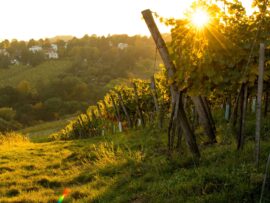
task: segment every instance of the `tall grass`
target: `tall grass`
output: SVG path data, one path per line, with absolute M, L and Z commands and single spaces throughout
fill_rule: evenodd
M 16 144 L 14 145 L 21 144 L 30 143 L 29 138 L 24 135 L 19 133 L 13 132 L 9 132 L 5 133 L 0 133 L 0 145 L 12 145 Z

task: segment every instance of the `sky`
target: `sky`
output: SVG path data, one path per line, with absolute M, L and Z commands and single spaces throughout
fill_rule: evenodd
M 82 37 L 86 34 L 90 35 L 94 34 L 107 36 L 109 34 L 149 35 L 148 29 L 141 16 L 141 11 L 147 9 L 157 12 L 160 16 L 167 17 L 173 17 L 178 18 L 182 16 L 184 11 L 190 6 L 193 0 L 0 0 L 0 8 L 2 8 L 0 12 L 0 40 L 7 39 L 15 39 L 24 40 L 45 38 L 53 37 L 57 35 L 70 35 L 78 37 Z M 252 0 L 242 0 L 244 6 L 250 7 Z M 169 31 L 165 26 L 160 28 L 163 33 Z

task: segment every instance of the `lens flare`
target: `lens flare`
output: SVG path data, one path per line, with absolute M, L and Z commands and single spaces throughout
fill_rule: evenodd
M 209 21 L 209 14 L 205 11 L 201 9 L 197 9 L 193 14 L 191 18 L 191 21 L 193 25 L 194 25 L 198 28 L 203 28 Z
M 66 188 L 63 193 L 63 195 L 61 195 L 58 201 L 58 203 L 62 203 L 65 197 L 69 194 L 70 190 L 67 188 Z

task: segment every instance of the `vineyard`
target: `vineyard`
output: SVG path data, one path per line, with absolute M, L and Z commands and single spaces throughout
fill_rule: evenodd
M 227 1 L 212 1 L 202 0 L 194 2 L 182 19 L 166 19 L 149 10 L 142 11 L 143 19 L 152 37 L 156 47 L 153 76 L 146 79 L 132 78 L 114 86 L 95 105 L 89 106 L 85 112 L 76 117 L 44 128 L 46 132 L 55 125 L 56 131 L 68 121 L 71 122 L 62 129 L 49 135 L 49 143 L 32 143 L 22 135 L 11 134 L 11 140 L 16 139 L 23 143 L 21 148 L 13 145 L 6 135 L 0 135 L 4 147 L 1 152 L 6 160 L 0 163 L 0 176 L 2 171 L 8 189 L 0 189 L 0 197 L 5 201 L 36 202 L 35 195 L 44 198 L 44 202 L 55 202 L 62 191 L 72 191 L 67 196 L 66 202 L 268 202 L 270 197 L 270 170 L 269 140 L 270 134 L 269 96 L 270 92 L 270 2 L 266 0 L 257 0 L 253 2 L 254 12 L 249 16 L 239 0 Z M 165 43 L 157 25 L 157 20 L 171 27 L 171 41 Z M 26 161 L 33 155 L 42 165 L 34 163 L 30 165 L 16 158 L 16 163 L 21 166 L 19 171 L 8 161 L 19 155 Z M 15 175 L 10 176 L 6 174 L 21 174 L 17 177 L 30 177 L 32 186 L 29 188 L 27 181 L 22 180 L 16 185 Z M 163 63 L 157 68 L 157 59 L 160 55 Z M 145 72 L 150 73 L 152 68 L 150 64 Z M 38 130 L 34 137 L 37 138 Z
M 161 73 L 152 78 L 151 82 L 149 81 L 136 79 L 130 82 L 130 84 L 123 84 L 117 86 L 105 95 L 104 99 L 98 102 L 96 106 L 90 106 L 85 114 L 80 115 L 77 119 L 72 122 L 64 129 L 60 132 L 51 136 L 53 137 L 63 139 L 83 138 L 107 134 L 121 132 L 126 129 L 139 128 L 144 127 L 147 125 L 151 125 L 155 126 L 158 123 L 159 128 L 162 128 L 164 120 L 169 109 L 169 91 L 167 87 L 167 82 L 162 71 Z
M 230 3 L 226 4 L 228 10 L 222 10 L 216 5 L 201 1 L 193 4 L 190 13 L 195 12 L 197 8 L 205 10 L 211 17 L 211 21 L 203 29 L 194 26 L 189 20 L 190 16 L 183 20 L 165 19 L 156 16 L 162 21 L 173 26 L 172 31 L 172 44 L 166 45 L 160 34 L 150 10 L 146 10 L 142 12 L 145 21 L 151 33 L 164 64 L 163 70 L 156 74 L 150 80 L 133 80 L 128 84 L 118 85 L 105 95 L 104 99 L 98 102 L 96 106 L 90 106 L 85 114 L 81 115 L 64 129 L 50 137 L 54 139 L 62 139 L 62 140 L 100 136 L 135 128 L 142 128 L 149 126 L 161 129 L 168 128 L 168 153 L 171 154 L 174 150 L 180 151 L 183 144 L 182 140 L 185 138 L 188 147 L 193 156 L 199 158 L 200 152 L 197 139 L 201 139 L 199 145 L 211 145 L 224 140 L 218 140 L 216 121 L 213 115 L 222 110 L 229 129 L 236 138 L 237 151 L 243 149 L 245 140 L 251 138 L 247 136 L 246 127 L 247 118 L 255 114 L 257 108 L 257 121 L 262 117 L 258 113 L 263 108 L 264 117 L 267 118 L 269 98 L 269 81 L 270 71 L 268 63 L 268 41 L 267 30 L 269 26 L 267 5 L 259 1 L 257 6 L 262 10 L 252 16 L 247 16 L 243 8 L 239 2 Z M 260 120 L 256 125 L 256 150 L 258 160 L 259 136 L 258 132 L 260 128 Z M 198 138 L 196 134 L 197 130 L 201 130 L 202 138 Z M 265 70 L 263 75 L 258 74 L 262 66 Z M 269 134 L 269 127 L 265 127 L 263 133 Z M 260 46 L 260 56 L 258 51 Z

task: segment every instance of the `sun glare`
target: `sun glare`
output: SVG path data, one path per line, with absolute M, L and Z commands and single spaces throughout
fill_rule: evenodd
M 209 15 L 206 11 L 199 9 L 197 9 L 193 14 L 191 18 L 191 20 L 192 24 L 196 26 L 198 28 L 203 28 L 209 21 Z

